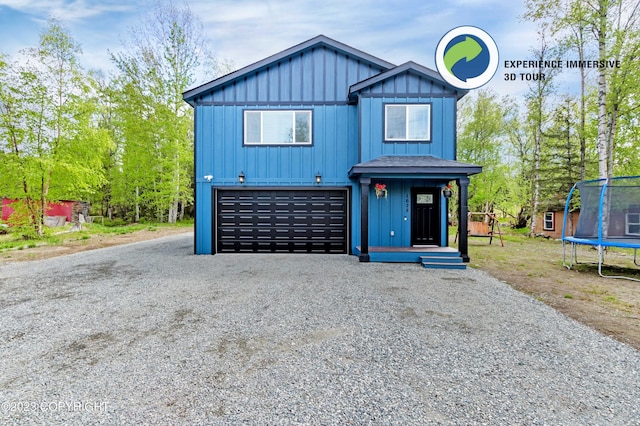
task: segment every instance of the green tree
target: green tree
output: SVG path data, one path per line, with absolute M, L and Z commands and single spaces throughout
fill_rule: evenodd
M 532 185 L 531 186 L 532 178 L 531 174 L 532 166 L 532 156 L 533 148 L 532 139 L 527 136 L 525 120 L 521 115 L 519 109 L 513 109 L 506 122 L 506 126 L 507 140 L 506 149 L 511 167 L 511 174 L 510 176 L 512 204 L 513 208 L 510 209 L 510 214 L 514 219 L 514 226 L 519 229 L 527 227 L 530 217 L 530 205 Z
M 548 105 L 549 97 L 554 92 L 553 79 L 559 70 L 552 68 L 545 68 L 544 63 L 550 59 L 558 60 L 559 53 L 556 49 L 549 47 L 546 38 L 547 27 L 543 23 L 540 27 L 539 33 L 540 49 L 533 52 L 534 59 L 540 64 L 538 75 L 544 74 L 545 78 L 539 79 L 532 84 L 526 97 L 527 101 L 527 132 L 532 141 L 531 183 L 532 187 L 531 194 L 531 211 L 530 234 L 533 235 L 537 222 L 537 216 L 539 212 L 541 203 L 541 157 L 545 142 L 545 130 L 548 125 L 549 116 Z
M 557 39 L 559 45 L 565 52 L 575 52 L 580 63 L 586 60 L 589 32 L 586 21 L 586 11 L 584 2 L 571 0 L 528 0 L 526 18 L 539 22 L 548 29 L 549 34 Z M 579 109 L 578 113 L 580 118 L 577 130 L 577 134 L 580 142 L 580 180 L 585 180 L 585 167 L 587 143 L 586 137 L 587 91 L 587 68 L 579 66 L 578 70 L 580 85 Z
M 26 221 L 35 236 L 42 236 L 44 231 L 44 217 L 48 200 L 89 197 L 103 181 L 101 162 L 103 152 L 111 143 L 109 136 L 94 125 L 96 107 L 94 82 L 77 63 L 81 49 L 61 23 L 52 18 L 41 35 L 38 47 L 28 49 L 24 52 L 25 60 L 12 63 L 5 61 L 0 72 L 0 149 L 4 157 L 0 165 L 0 191 L 10 197 L 22 200 L 27 211 Z
M 486 212 L 492 212 L 498 206 L 503 207 L 509 198 L 509 167 L 505 163 L 504 154 L 506 131 L 506 119 L 508 112 L 506 106 L 512 105 L 508 99 L 499 100 L 496 94 L 486 89 L 481 89 L 473 96 L 468 97 L 461 101 L 458 117 L 458 157 L 460 161 L 481 165 L 484 172 L 471 178 L 469 188 L 469 201 L 471 210 Z
M 635 100 L 636 108 L 633 109 L 622 115 L 619 121 L 618 140 L 616 147 L 617 154 L 613 167 L 616 175 L 621 176 L 629 176 L 640 175 L 640 162 L 636 160 L 640 157 L 640 111 L 637 98 Z
M 597 60 L 603 65 L 617 62 L 618 66 L 601 66 L 596 69 L 597 101 L 597 117 L 598 129 L 596 143 L 598 155 L 598 175 L 602 178 L 612 178 L 616 162 L 616 152 L 618 124 L 620 119 L 634 103 L 633 98 L 638 89 L 637 79 L 633 77 L 640 54 L 638 19 L 640 15 L 640 3 L 636 0 L 528 0 L 526 18 L 536 21 L 551 23 L 554 33 L 560 36 L 568 46 L 576 48 L 582 60 L 587 49 L 592 46 L 597 53 Z M 581 116 L 586 113 L 585 104 L 581 105 Z M 582 87 L 582 99 L 584 103 L 586 90 Z M 584 123 L 580 128 L 585 131 L 588 124 Z M 584 82 L 584 70 L 581 70 L 581 78 Z
M 576 181 L 581 180 L 581 175 L 591 168 L 593 161 L 588 154 L 584 160 L 582 156 L 581 149 L 580 108 L 580 101 L 566 95 L 564 100 L 553 108 L 550 113 L 551 121 L 544 134 L 546 145 L 541 154 L 541 193 L 542 205 L 546 208 L 559 208 L 564 207 L 566 196 Z
M 97 116 L 96 121 L 99 128 L 108 133 L 113 142 L 109 148 L 104 151 L 102 162 L 102 169 L 105 179 L 96 197 L 99 202 L 102 216 L 106 216 L 111 220 L 113 217 L 113 208 L 114 184 L 117 180 L 121 172 L 119 168 L 121 157 L 122 128 L 119 125 L 117 112 L 119 91 L 102 73 L 98 72 L 94 77 L 95 81 L 96 93 L 98 100 Z M 95 209 L 97 202 L 93 203 Z
M 184 215 L 184 206 L 193 200 L 192 184 L 193 158 L 192 154 L 193 134 L 193 110 L 182 101 L 182 94 L 194 81 L 200 62 L 200 55 L 208 51 L 206 42 L 201 35 L 201 26 L 186 5 L 179 9 L 171 3 L 162 5 L 158 3 L 139 28 L 132 29 L 129 42 L 125 46 L 126 51 L 110 55 L 120 74 L 115 81 L 121 92 L 119 111 L 122 128 L 121 157 L 122 180 L 118 184 L 114 183 L 113 191 L 124 191 L 113 196 L 123 202 L 133 199 L 136 220 L 142 214 L 173 223 Z

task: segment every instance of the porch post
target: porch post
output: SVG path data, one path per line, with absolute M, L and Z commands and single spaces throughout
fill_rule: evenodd
M 468 253 L 468 193 L 469 177 L 457 179 L 457 183 L 459 188 L 459 197 L 458 201 L 459 205 L 459 229 L 458 227 L 459 242 L 458 246 L 463 262 L 469 263 L 470 259 Z
M 370 257 L 368 251 L 369 248 L 368 225 L 369 187 L 371 182 L 371 178 L 363 177 L 360 179 L 361 201 L 361 217 L 360 221 L 361 229 L 360 235 L 361 241 L 361 246 L 359 260 L 361 262 L 370 262 Z

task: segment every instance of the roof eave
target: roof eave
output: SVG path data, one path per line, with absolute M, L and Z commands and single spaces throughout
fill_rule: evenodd
M 467 176 L 478 174 L 482 172 L 482 166 L 441 167 L 392 167 L 375 167 L 359 166 L 355 165 L 349 171 L 349 177 L 355 177 L 365 175 L 397 175 L 400 177 L 410 177 L 410 175 L 444 175 Z

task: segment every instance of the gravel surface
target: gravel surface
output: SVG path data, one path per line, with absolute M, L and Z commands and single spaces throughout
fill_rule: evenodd
M 543 304 L 480 271 L 432 271 L 413 264 L 360 264 L 354 256 L 328 255 L 192 255 L 192 233 L 45 260 L 3 265 L 0 270 L 0 424 L 413 424 L 640 425 L 640 353 L 567 318 Z

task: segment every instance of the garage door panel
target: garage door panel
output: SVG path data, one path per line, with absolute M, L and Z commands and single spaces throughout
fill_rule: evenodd
M 219 190 L 217 200 L 216 230 L 219 252 L 300 252 L 347 253 L 347 190 L 301 190 L 297 189 L 277 190 Z
M 250 228 L 255 227 L 281 227 L 285 226 L 308 227 L 308 226 L 322 228 L 343 228 L 346 224 L 345 218 L 341 216 L 331 215 L 315 215 L 307 216 L 303 215 L 289 216 L 278 215 L 274 216 L 266 216 L 262 215 L 253 217 L 244 215 L 240 216 L 220 215 L 218 226 L 223 228 L 234 227 Z
M 311 227 L 279 228 L 249 228 L 236 230 L 222 229 L 219 234 L 219 238 L 231 240 L 236 237 L 241 239 L 246 238 L 258 241 L 272 239 L 318 239 L 334 241 L 338 238 L 344 239 L 344 233 L 342 229 L 319 229 Z

